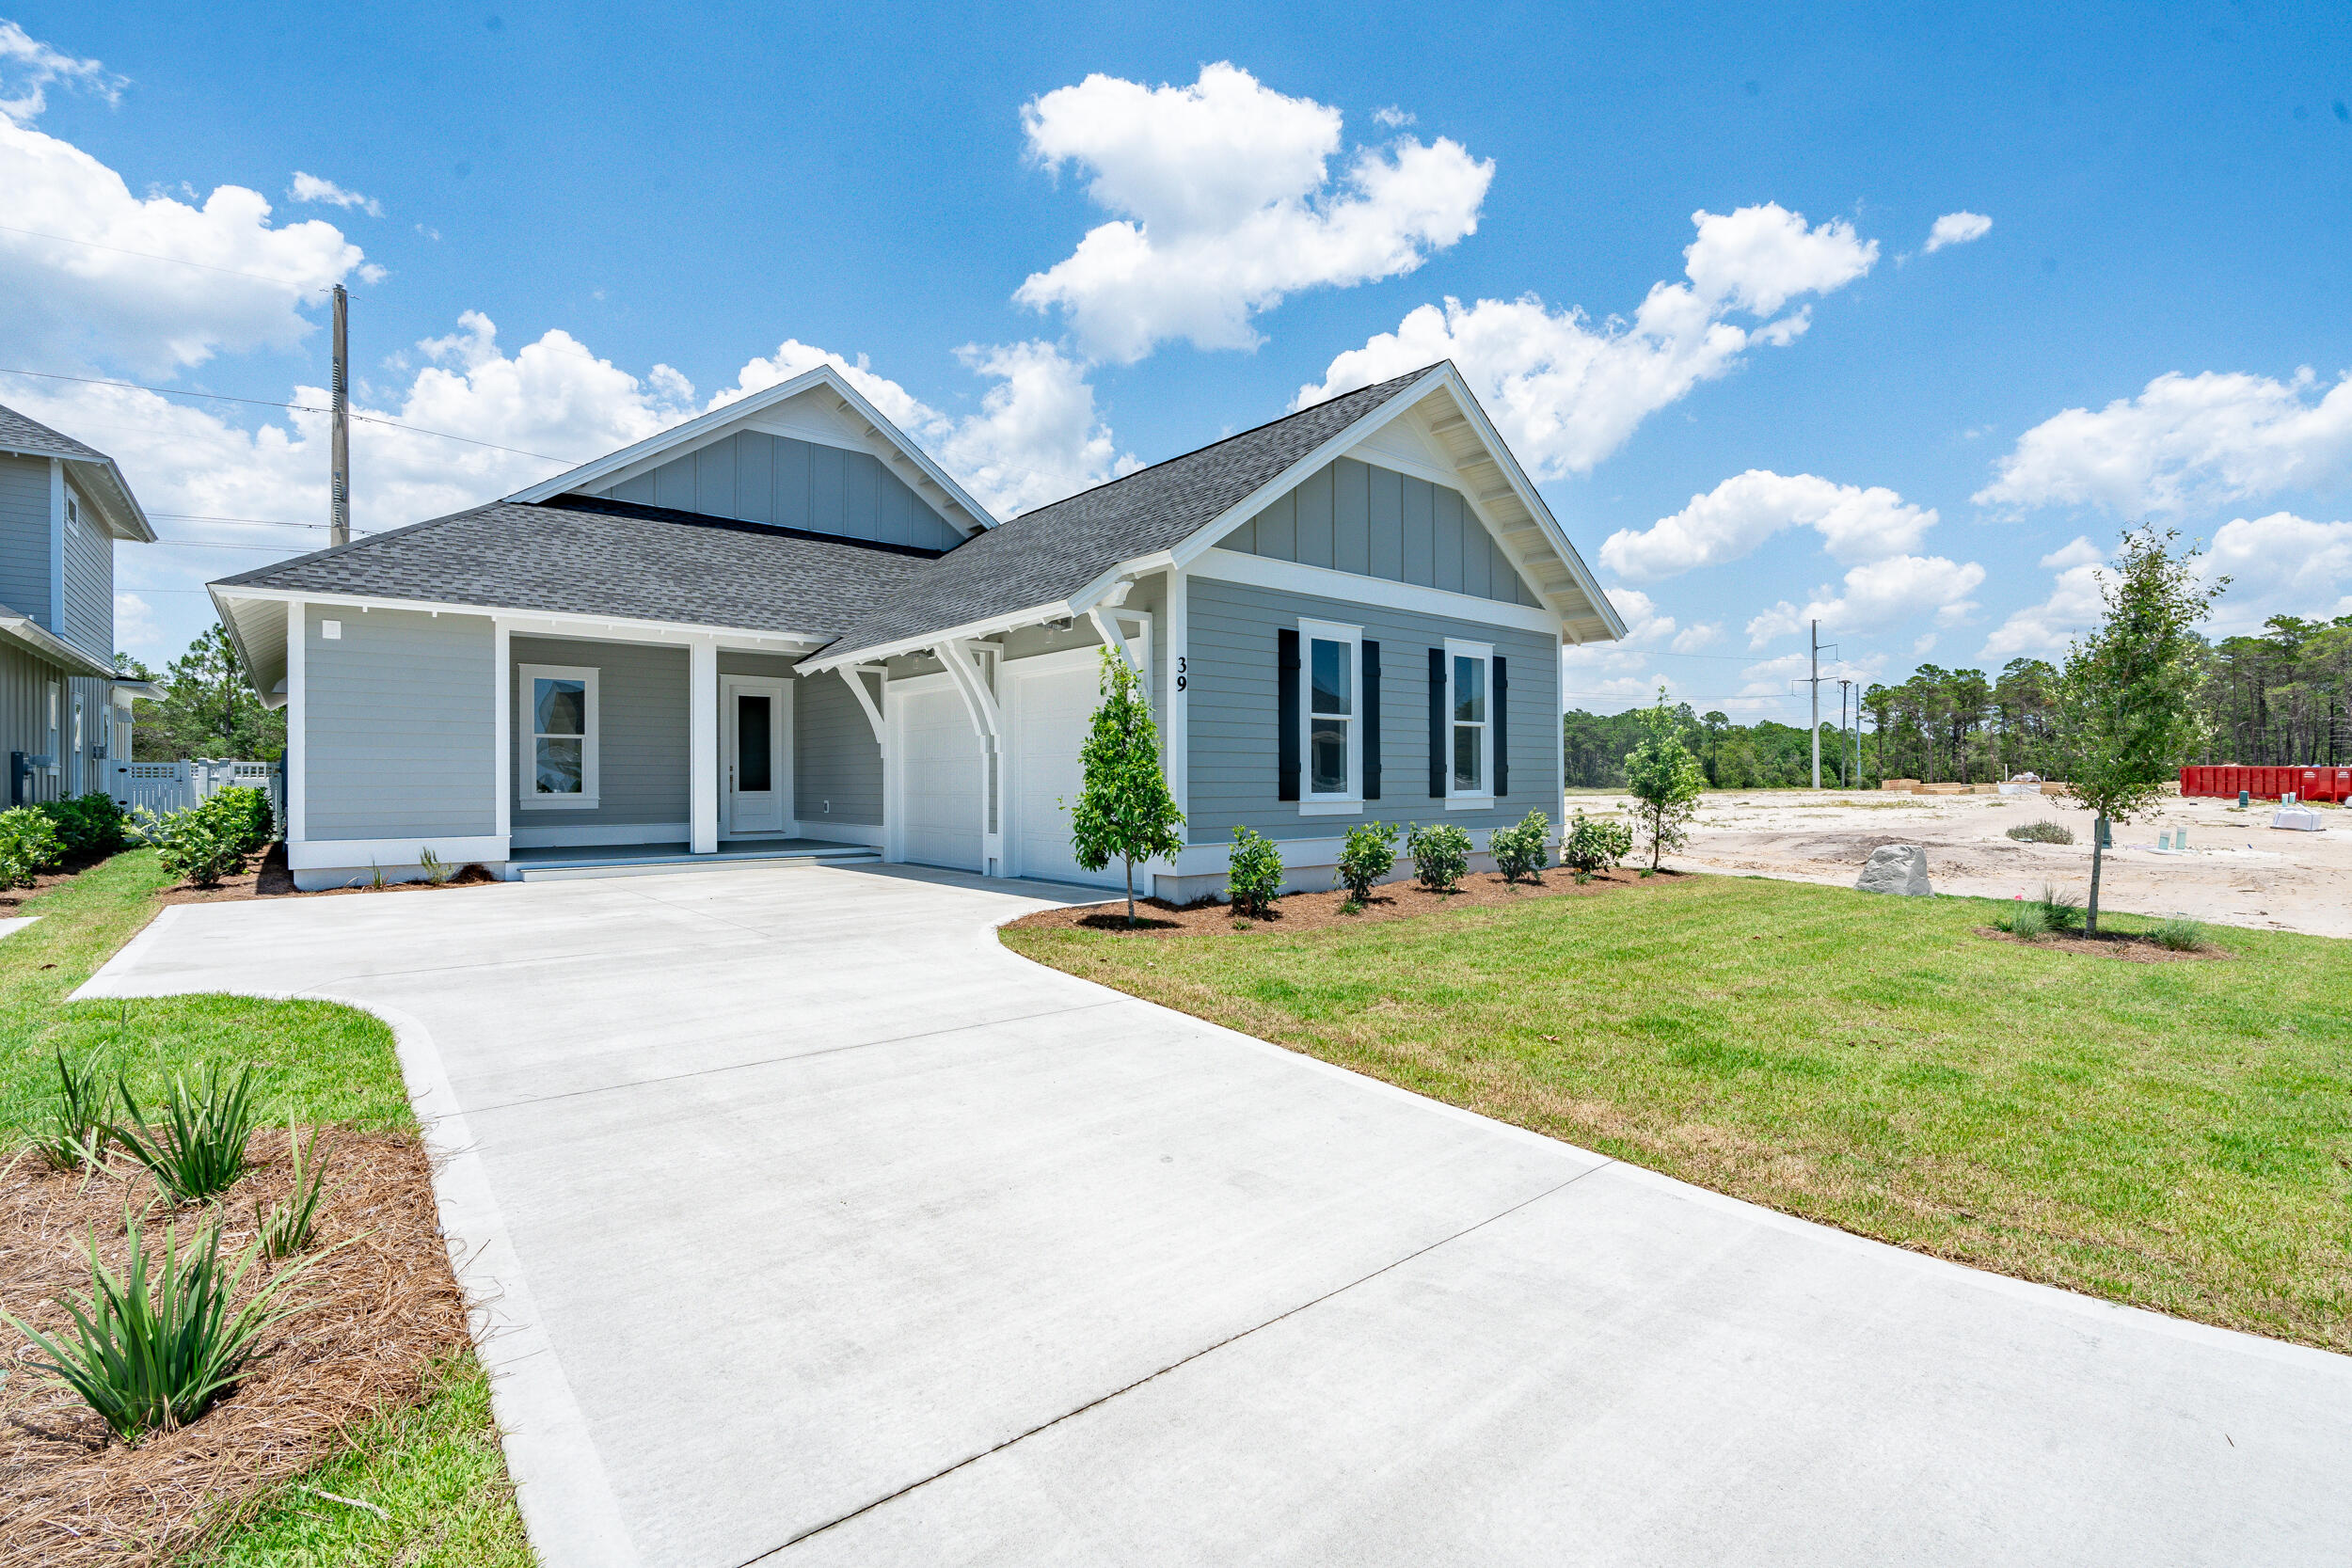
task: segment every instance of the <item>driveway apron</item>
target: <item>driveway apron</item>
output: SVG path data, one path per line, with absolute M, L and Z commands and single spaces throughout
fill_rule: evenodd
M 83 989 L 87 997 L 213 990 L 328 997 L 384 1014 L 438 1146 L 443 1219 L 478 1314 L 532 1540 L 553 1568 L 608 1564 L 1781 1563 L 2344 1564 L 2352 1532 L 2352 1360 L 2171 1320 L 1947 1264 L 1739 1203 L 1428 1101 L 1021 960 L 995 943 L 992 925 L 1076 892 L 892 867 L 789 867 L 173 908 Z

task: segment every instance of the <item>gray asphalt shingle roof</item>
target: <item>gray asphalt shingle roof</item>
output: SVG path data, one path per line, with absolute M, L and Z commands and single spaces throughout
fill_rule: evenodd
M 862 651 L 1069 596 L 1120 562 L 1172 547 L 1423 375 L 1427 368 L 1350 393 L 1014 518 L 987 531 L 925 566 L 889 597 L 848 625 L 827 656 Z
M 586 508 L 501 501 L 223 578 L 218 586 L 411 599 L 832 636 L 890 596 L 930 562 L 927 556 L 851 542 L 812 538 L 764 526 L 642 508 Z
M 1011 519 L 939 556 L 787 532 L 771 527 L 574 496 L 538 503 L 500 501 L 220 579 L 216 587 L 387 597 L 803 633 L 831 639 L 826 653 L 853 653 L 1067 598 L 1120 562 L 1174 546 L 1425 374 L 1425 370 L 1358 390 Z
M 47 456 L 60 457 L 102 464 L 111 462 L 107 455 L 4 405 L 0 405 L 0 450 Z

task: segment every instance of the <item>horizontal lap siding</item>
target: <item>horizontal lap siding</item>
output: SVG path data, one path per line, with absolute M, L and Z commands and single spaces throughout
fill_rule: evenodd
M 306 834 L 311 840 L 485 835 L 497 832 L 492 769 L 495 647 L 488 617 L 310 606 L 305 609 Z M 339 620 L 342 636 L 330 641 L 320 635 L 323 621 Z
M 515 826 L 533 829 L 629 823 L 687 823 L 691 817 L 689 652 L 680 646 L 514 637 L 510 639 L 510 662 L 516 669 L 512 710 L 516 738 Z M 549 809 L 533 804 L 522 793 L 531 777 L 524 766 L 531 722 L 530 694 L 520 687 L 519 666 L 526 664 L 596 668 L 598 672 L 598 806 L 591 809 Z
M 1540 601 L 1457 490 L 1350 458 L 1342 458 L 1309 476 L 1219 542 L 1225 548 L 1539 608 Z
M 77 496 L 78 517 L 66 528 L 63 562 L 64 615 L 63 639 L 93 657 L 111 664 L 113 655 L 113 542 L 99 521 L 99 514 L 87 498 Z
M 636 476 L 606 492 L 614 499 L 852 538 L 946 549 L 961 542 L 961 535 L 875 455 L 754 431 L 741 431 Z
M 1240 824 L 1277 839 L 1338 837 L 1359 819 L 1402 823 L 1449 821 L 1471 830 L 1515 822 L 1534 809 L 1557 819 L 1559 678 L 1553 639 L 1521 629 L 1295 594 L 1193 576 L 1188 582 L 1189 843 L 1222 842 Z M 1304 617 L 1361 626 L 1364 639 L 1381 643 L 1382 800 L 1367 803 L 1362 816 L 1302 816 L 1296 804 L 1277 800 L 1276 632 Z M 1427 793 L 1427 651 L 1450 638 L 1487 642 L 1508 661 L 1510 792 L 1494 810 L 1451 811 Z
M 52 522 L 52 467 L 47 459 L 0 455 L 0 605 L 52 629 L 50 555 Z
M 46 693 L 49 682 L 57 681 L 60 691 L 60 745 L 64 743 L 64 728 L 70 721 L 69 680 L 63 671 L 14 644 L 0 644 L 0 769 L 7 768 L 8 751 L 38 754 L 47 750 Z M 37 770 L 28 781 L 28 800 L 50 800 L 67 792 L 63 773 L 55 778 Z M 6 804 L 7 773 L 0 771 L 0 807 Z
M 794 691 L 795 757 L 795 814 L 803 831 L 819 837 L 826 823 L 876 826 L 882 822 L 882 765 L 880 748 L 862 706 L 840 675 L 828 673 L 799 679 Z

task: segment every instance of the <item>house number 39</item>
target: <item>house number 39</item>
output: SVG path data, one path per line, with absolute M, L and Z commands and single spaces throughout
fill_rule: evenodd
M 1187 668 L 1187 657 L 1180 654 L 1177 658 L 1177 674 L 1175 685 L 1177 689 L 1184 690 L 1188 688 Z

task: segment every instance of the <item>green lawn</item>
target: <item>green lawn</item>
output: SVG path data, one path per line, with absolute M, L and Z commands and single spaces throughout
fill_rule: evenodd
M 1551 899 L 1287 935 L 1273 927 L 1152 940 L 1086 930 L 1007 929 L 1005 942 L 1026 956 L 1423 1093 L 1731 1195 L 1902 1245 L 2166 1312 L 2352 1352 L 2352 942 L 2209 927 L 2222 959 L 2141 964 L 1981 939 L 1996 906 L 1963 898 L 1901 899 L 1766 879 L 1690 876 L 1595 897 Z
M 151 849 L 116 856 L 32 900 L 20 912 L 43 918 L 0 942 L 0 1162 L 4 1162 L 48 1102 L 58 1047 L 77 1061 L 93 1050 L 106 1055 L 143 1101 L 179 1072 L 207 1062 L 253 1062 L 271 1114 L 377 1129 L 414 1128 L 388 1027 L 368 1014 L 332 1004 L 206 996 L 71 1004 L 63 999 L 154 916 L 155 894 L 170 883 Z M 354 1430 L 352 1451 L 276 1492 L 211 1548 L 224 1563 L 528 1565 L 530 1561 L 488 1408 L 486 1381 L 469 1353 L 444 1368 L 427 1402 Z M 390 1517 L 316 1498 L 305 1486 L 373 1503 Z

